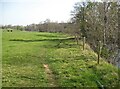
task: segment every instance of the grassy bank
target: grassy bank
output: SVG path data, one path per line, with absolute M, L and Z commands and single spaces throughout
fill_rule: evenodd
M 4 31 L 6 32 L 3 32 L 3 36 L 2 41 L 3 49 L 2 54 L 3 52 L 2 66 L 3 68 L 2 73 L 3 71 L 2 81 L 3 87 L 13 86 L 22 87 L 28 87 L 32 86 L 39 87 L 48 87 L 53 86 L 68 87 L 87 87 L 85 86 L 92 87 L 100 87 L 104 86 L 108 87 L 115 86 L 118 82 L 118 72 L 117 68 L 107 63 L 102 59 L 101 58 L 100 63 L 98 66 L 96 59 L 97 59 L 97 55 L 90 49 L 89 45 L 86 45 L 84 52 L 82 49 L 82 44 L 81 40 L 77 46 L 76 43 L 72 38 L 71 36 L 63 34 L 57 33 L 48 33 L 42 32 L 44 33 L 18 31 L 8 32 Z M 52 76 L 47 76 L 51 74 L 47 74 L 43 65 L 47 65 L 48 66 L 50 71 L 52 72 Z M 51 85 L 51 81 L 56 82 L 55 85 Z M 50 81 L 49 77 L 53 79 Z

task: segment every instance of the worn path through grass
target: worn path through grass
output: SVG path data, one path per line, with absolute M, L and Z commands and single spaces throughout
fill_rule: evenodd
M 56 80 L 54 78 L 55 74 L 54 76 L 51 70 L 50 71 L 48 64 L 43 64 L 43 65 L 45 69 L 46 76 L 49 82 L 50 87 L 57 87 Z

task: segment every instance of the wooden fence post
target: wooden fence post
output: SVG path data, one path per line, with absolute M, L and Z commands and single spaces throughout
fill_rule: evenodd
M 100 57 L 101 53 L 102 45 L 101 46 L 101 41 L 99 41 L 98 48 L 98 59 L 97 63 L 99 64 Z
M 77 42 L 77 46 L 79 43 L 79 38 L 80 37 L 76 36 Z
M 85 48 L 85 37 L 83 37 L 83 51 Z

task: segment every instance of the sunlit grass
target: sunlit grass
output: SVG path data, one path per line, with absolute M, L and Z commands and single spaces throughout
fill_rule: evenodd
M 88 44 L 85 45 L 85 49 L 83 52 L 82 47 L 82 41 L 79 41 L 79 45 L 77 45 L 74 39 L 71 39 L 72 37 L 68 35 L 60 33 L 56 33 L 36 32 L 30 32 L 20 31 L 6 32 L 7 31 L 3 32 L 3 39 L 2 43 L 3 47 L 3 57 L 2 61 L 3 65 L 3 74 L 2 79 L 3 77 L 2 83 L 4 87 L 13 86 L 24 87 L 28 86 L 28 87 L 32 86 L 41 87 L 48 87 L 51 83 L 47 80 L 43 64 L 48 64 L 50 68 L 50 69 L 55 77 L 55 80 L 60 87 L 69 87 L 67 86 L 74 87 L 87 87 L 85 86 L 94 87 L 100 87 L 102 86 L 100 85 L 112 87 L 110 86 L 116 86 L 116 85 L 118 81 L 118 72 L 117 68 L 112 65 L 107 63 L 101 58 L 100 60 L 100 64 L 98 66 L 97 61 L 97 56 L 95 52 L 90 48 Z

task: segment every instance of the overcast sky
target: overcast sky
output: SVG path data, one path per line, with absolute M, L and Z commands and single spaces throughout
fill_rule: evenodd
M 5 25 L 11 24 L 12 25 L 25 25 L 34 23 L 38 23 L 42 21 L 46 21 L 44 20 L 49 19 L 52 21 L 56 21 L 60 22 L 62 21 L 67 22 L 71 18 L 70 13 L 73 9 L 74 4 L 79 1 L 80 2 L 87 1 L 85 0 L 0 0 L 0 24 Z
M 70 15 L 71 10 L 73 10 L 73 5 L 74 5 L 76 1 L 77 2 L 81 0 L 0 0 L 0 11 L 1 15 L 0 17 L 1 21 L 0 19 L 0 24 L 4 25 L 8 24 L 15 25 L 19 24 L 20 25 L 25 25 L 34 23 L 38 23 L 47 19 L 50 19 L 52 21 L 56 21 L 60 22 L 63 21 L 65 22 L 69 20 L 71 16 Z

